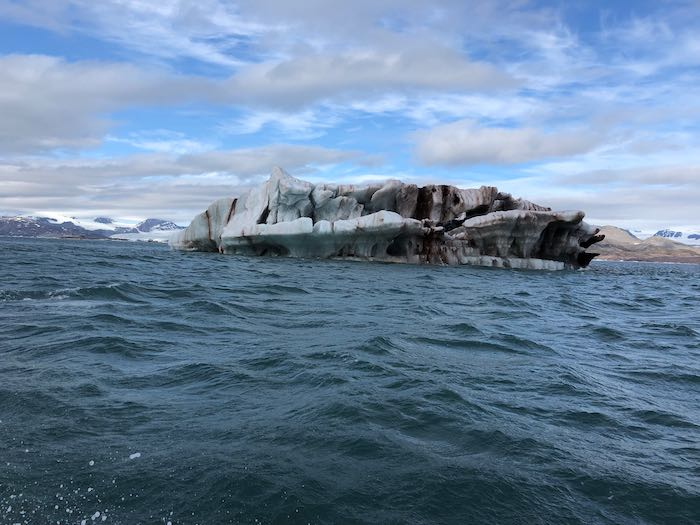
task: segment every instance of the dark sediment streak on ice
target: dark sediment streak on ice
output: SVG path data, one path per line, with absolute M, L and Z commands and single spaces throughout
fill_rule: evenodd
M 496 187 L 484 186 L 477 189 L 462 189 L 446 185 L 418 186 L 397 181 L 365 186 L 326 184 L 313 184 L 293 178 L 280 168 L 274 168 L 268 181 L 237 199 L 225 198 L 216 201 L 203 213 L 195 217 L 189 227 L 176 235 L 171 241 L 173 248 L 234 254 L 329 258 L 351 258 L 392 262 L 442 264 L 463 264 L 532 269 L 561 269 L 585 267 L 598 254 L 586 252 L 587 248 L 602 239 L 596 228 L 583 222 L 584 213 L 580 211 L 555 211 L 498 191 Z

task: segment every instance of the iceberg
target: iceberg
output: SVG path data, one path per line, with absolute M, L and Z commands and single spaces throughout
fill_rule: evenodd
M 428 185 L 423 187 L 394 180 L 363 186 L 335 184 L 314 184 L 294 178 L 281 168 L 275 167 L 266 183 L 237 198 L 222 198 L 211 204 L 207 210 L 195 217 L 187 228 L 174 234 L 170 241 L 172 247 L 178 250 L 219 252 L 225 254 L 368 260 L 386 262 L 453 265 L 464 264 L 510 268 L 559 270 L 586 267 L 597 254 L 588 252 L 587 248 L 603 239 L 598 229 L 584 222 L 582 211 L 556 211 L 510 195 L 488 185 L 473 189 L 462 189 L 447 185 Z

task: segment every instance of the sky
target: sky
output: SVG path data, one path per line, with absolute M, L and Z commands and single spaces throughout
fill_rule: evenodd
M 440 183 L 469 187 L 489 185 L 559 210 L 584 209 L 589 222 L 646 231 L 668 228 L 700 229 L 700 1 L 678 1 L 376 0 L 331 1 L 327 0 L 99 0 L 0 0 L 0 215 L 60 213 L 81 218 L 104 216 L 130 220 L 156 216 L 185 224 L 218 197 L 235 196 L 266 179 L 274 165 L 311 182 L 361 182 L 397 179 L 417 184 Z

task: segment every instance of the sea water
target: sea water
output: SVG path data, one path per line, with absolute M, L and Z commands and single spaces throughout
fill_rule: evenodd
M 587 271 L 542 272 L 229 256 L 175 252 L 162 245 L 100 241 L 0 239 L 0 523 L 553 523 L 700 523 L 700 266 L 594 262 Z

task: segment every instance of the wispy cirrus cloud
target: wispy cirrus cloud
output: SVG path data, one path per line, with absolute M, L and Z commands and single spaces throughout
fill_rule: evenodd
M 275 28 L 258 24 L 240 16 L 234 4 L 215 0 L 204 0 L 193 2 L 174 0 L 162 0 L 157 2 L 124 0 L 107 0 L 96 2 L 85 0 L 57 0 L 48 4 L 41 0 L 1 0 L 0 5 L 0 16 L 26 24 L 50 29 L 63 33 L 83 34 L 112 43 L 147 57 L 169 60 L 188 58 L 227 68 L 233 68 L 247 61 L 238 48 L 245 45 L 248 40 Z
M 215 150 L 217 146 L 213 143 L 189 139 L 182 133 L 169 130 L 157 129 L 159 130 L 145 130 L 129 134 L 125 137 L 119 137 L 107 136 L 106 141 L 115 143 L 126 144 L 140 150 L 177 155 L 202 153 L 200 152 Z

